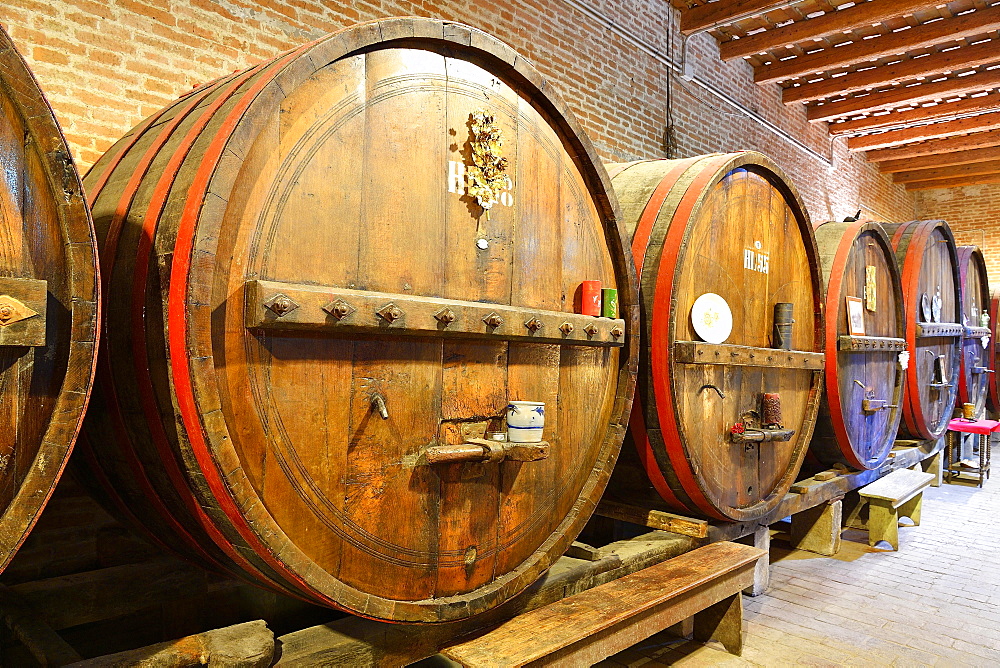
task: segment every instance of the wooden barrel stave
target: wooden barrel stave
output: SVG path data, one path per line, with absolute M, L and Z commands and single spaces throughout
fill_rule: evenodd
M 918 336 L 918 323 L 923 322 L 923 296 L 927 295 L 932 310 L 934 298 L 939 290 L 941 294 L 939 323 L 959 323 L 961 298 L 959 270 L 953 234 L 945 221 L 913 221 L 906 223 L 886 225 L 886 231 L 890 234 L 900 268 L 904 299 L 907 349 L 911 352 L 907 375 L 903 415 L 900 425 L 900 437 L 932 442 L 944 434 L 956 402 L 962 339 L 961 333 L 941 336 Z M 943 358 L 943 368 L 947 377 L 942 380 L 938 358 Z
M 687 314 L 695 297 L 704 292 L 728 294 L 735 328 L 729 342 L 755 347 L 763 357 L 771 343 L 773 302 L 788 301 L 795 304 L 794 349 L 814 352 L 819 345 L 821 280 L 813 237 L 803 205 L 775 165 L 760 154 L 750 152 L 667 161 L 650 161 L 610 167 L 639 273 L 644 345 L 629 438 L 638 450 L 637 457 L 625 454 L 613 478 L 612 494 L 633 498 L 645 493 L 637 469 L 643 470 L 662 500 L 684 512 L 730 520 L 746 520 L 762 516 L 774 507 L 792 483 L 802 461 L 818 409 L 821 375 L 815 370 L 763 366 L 679 363 L 676 342 L 698 341 Z M 790 440 L 745 447 L 730 443 L 729 430 L 750 407 L 756 409 L 762 392 L 779 392 L 785 421 L 796 433 Z M 769 275 L 774 284 L 742 277 L 745 250 L 760 241 L 781 264 Z M 762 213 L 771 224 L 759 230 L 743 222 L 756 219 Z M 762 239 L 748 238 L 759 231 Z
M 123 199 L 129 209 L 117 241 L 109 284 L 120 333 L 108 340 L 113 354 L 106 397 L 126 408 L 129 442 L 94 443 L 108 454 L 132 453 L 154 494 L 135 509 L 142 522 L 167 529 L 171 543 L 211 563 L 319 602 L 373 617 L 403 621 L 459 619 L 497 605 L 527 586 L 576 535 L 600 496 L 621 442 L 634 384 L 634 293 L 615 218 L 615 199 L 585 137 L 531 68 L 493 38 L 454 24 L 409 18 L 363 26 L 319 41 L 254 73 L 207 117 L 226 80 L 212 84 L 206 98 L 164 140 L 132 196 L 125 186 L 144 165 L 134 156 L 156 146 L 153 135 L 174 121 L 184 99 L 96 165 L 93 177 L 107 182 L 95 205 L 105 230 Z M 596 277 L 620 292 L 628 347 L 563 345 L 499 339 L 264 331 L 250 336 L 245 325 L 248 276 L 308 290 L 302 283 L 367 292 L 571 312 L 579 281 Z M 545 401 L 550 457 L 540 462 L 427 466 L 414 462 L 427 443 L 461 441 L 463 425 L 501 413 L 509 398 Z M 518 191 L 512 207 L 498 206 L 478 224 L 468 197 L 442 196 L 448 185 L 434 166 L 460 160 L 471 112 L 485 105 L 495 110 Z M 381 420 L 367 399 L 378 391 L 391 417 Z M 386 35 L 401 29 L 417 40 L 386 45 Z M 155 207 L 158 179 L 166 179 L 162 212 Z M 104 471 L 112 482 L 129 471 L 109 467 Z M 412 132 L 414 113 L 431 132 Z M 203 121 L 188 149 L 181 139 Z M 490 253 L 467 252 L 487 238 Z
M 991 334 L 990 325 L 984 323 L 982 315 L 989 313 L 990 293 L 985 262 L 981 249 L 974 246 L 958 246 L 957 252 L 962 293 L 962 322 L 967 330 L 962 344 L 958 403 L 972 403 L 976 416 L 982 416 L 985 409 L 993 363 L 988 357 L 987 353 L 992 341 L 983 346 L 983 336 Z
M 5 427 L 0 437 L 0 568 L 5 568 L 39 516 L 63 470 L 75 442 L 90 393 L 98 333 L 99 302 L 94 232 L 73 160 L 55 118 L 36 81 L 8 35 L 0 27 L 0 162 L 5 167 L 0 186 L 0 294 L 4 297 L 0 326 L 0 417 Z
M 826 390 L 810 451 L 822 465 L 842 463 L 860 470 L 876 468 L 886 459 L 895 439 L 901 417 L 905 376 L 898 362 L 899 345 L 885 350 L 871 349 L 849 350 L 840 344 L 841 337 L 849 336 L 846 297 L 866 298 L 868 281 L 867 268 L 872 266 L 874 274 L 874 311 L 869 310 L 866 301 L 863 312 L 866 336 L 884 339 L 904 339 L 903 301 L 899 273 L 890 240 L 881 225 L 873 221 L 827 222 L 815 229 L 826 286 L 826 328 L 825 349 L 828 363 L 825 370 Z M 865 399 L 880 400 L 893 407 L 872 412 L 863 410 Z M 888 348 L 893 342 L 869 340 L 862 343 L 872 346 L 883 342 Z

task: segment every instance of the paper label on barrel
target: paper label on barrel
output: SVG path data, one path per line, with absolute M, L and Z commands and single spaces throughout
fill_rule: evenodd
M 763 244 L 759 241 L 754 241 L 754 249 L 744 248 L 744 269 L 754 271 L 764 274 L 769 274 L 769 254 L 761 250 Z
M 468 190 L 469 180 L 466 165 L 459 161 L 449 160 L 447 181 L 448 185 L 448 192 L 461 195 L 468 195 Z M 496 202 L 496 204 L 508 207 L 514 205 L 514 198 L 513 191 L 514 185 L 512 179 L 506 175 L 506 188 L 499 191 Z

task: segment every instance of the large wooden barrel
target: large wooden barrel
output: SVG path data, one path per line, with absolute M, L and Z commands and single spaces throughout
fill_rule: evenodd
M 903 301 L 899 271 L 889 237 L 879 223 L 866 221 L 824 223 L 815 229 L 826 289 L 825 392 L 811 448 L 812 453 L 822 464 L 842 463 L 860 470 L 875 468 L 885 461 L 896 437 L 901 414 L 905 375 L 899 362 L 899 353 L 905 351 Z M 851 328 L 850 315 L 859 317 L 863 330 Z
M 624 250 L 608 175 L 568 110 L 531 65 L 498 40 L 468 26 L 426 19 L 392 19 L 353 27 L 193 91 L 143 123 L 109 150 L 88 175 L 106 280 L 109 337 L 99 385 L 102 408 L 88 424 L 95 474 L 106 480 L 110 497 L 167 545 L 201 561 L 315 602 L 386 620 L 429 622 L 465 618 L 504 602 L 536 579 L 571 544 L 599 500 L 619 451 L 635 385 L 637 301 L 631 259 Z M 544 443 L 520 444 L 502 440 L 508 403 L 515 400 L 544 402 Z M 587 279 L 618 290 L 622 319 L 576 314 L 573 297 Z
M 957 250 L 962 296 L 962 322 L 965 328 L 960 365 L 960 377 L 958 389 L 958 403 L 973 403 L 977 417 L 984 414 L 994 362 L 987 354 L 993 349 L 989 321 L 990 295 L 985 261 L 981 250 L 975 246 L 959 246 Z
M 997 341 L 998 329 L 998 315 L 1000 315 L 1000 291 L 994 289 L 991 294 L 989 313 L 990 340 L 986 352 L 988 364 L 995 372 L 988 375 L 987 407 L 995 415 L 1000 412 L 1000 374 L 996 373 L 997 367 L 996 363 L 998 347 Z
M 625 452 L 613 479 L 613 494 L 632 499 L 648 490 L 682 512 L 726 520 L 748 520 L 761 517 L 776 506 L 796 477 L 814 429 L 822 386 L 822 289 L 819 262 L 811 225 L 799 195 L 777 165 L 759 153 L 747 152 L 676 160 L 656 160 L 610 166 L 639 276 L 642 343 L 638 388 Z M 788 350 L 776 349 L 775 314 L 782 303 L 791 305 L 792 328 Z M 717 327 L 726 321 L 726 304 L 731 315 L 732 331 L 724 338 Z M 712 307 L 693 320 L 695 301 L 709 293 L 700 303 Z M 712 343 L 695 333 L 702 324 L 710 326 Z M 780 408 L 780 416 L 765 427 L 775 408 Z
M 93 380 L 98 328 L 98 292 L 95 236 L 76 169 L 56 120 L 39 87 L 8 35 L 0 28 L 0 268 L 0 456 L 0 571 L 6 566 L 38 518 L 64 468 L 79 430 Z
M 954 238 L 946 221 L 930 220 L 884 225 L 890 235 L 900 268 L 903 290 L 907 349 L 910 353 L 899 437 L 929 441 L 943 435 L 952 416 L 958 393 L 960 359 L 964 330 L 960 318 L 961 302 L 960 279 Z

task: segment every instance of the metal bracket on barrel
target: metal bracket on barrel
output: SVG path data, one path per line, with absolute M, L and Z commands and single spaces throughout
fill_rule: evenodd
M 42 347 L 46 345 L 46 308 L 48 295 L 47 281 L 23 278 L 0 278 L 0 346 Z

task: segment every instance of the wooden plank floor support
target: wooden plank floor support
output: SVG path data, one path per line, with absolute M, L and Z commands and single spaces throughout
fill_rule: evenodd
M 700 640 L 719 640 L 731 654 L 742 653 L 742 609 L 741 590 L 753 582 L 753 568 L 762 552 L 754 547 L 724 542 L 709 545 L 595 588 L 519 616 L 476 638 L 446 647 L 441 654 L 469 667 L 570 666 L 592 665 L 690 616 L 694 616 L 694 636 Z
M 156 666 L 163 667 L 208 665 L 213 666 L 229 666 L 243 668 L 265 668 L 272 665 L 275 647 L 274 636 L 263 620 L 257 620 L 210 631 L 137 649 L 80 661 L 70 664 L 71 668 L 117 668 L 125 666 Z
M 940 487 L 943 482 L 943 476 L 944 468 L 943 463 L 944 455 L 943 451 L 939 451 L 915 465 L 921 468 L 913 468 L 913 470 L 921 470 L 925 472 L 933 474 L 935 477 L 931 484 L 932 487 Z
M 429 625 L 387 623 L 353 616 L 286 634 L 279 638 L 281 653 L 276 665 L 291 668 L 337 665 L 390 667 L 403 666 L 434 655 L 445 645 L 501 623 L 508 619 L 627 575 L 693 550 L 701 544 L 698 539 L 673 533 L 654 531 L 631 539 L 619 541 L 604 546 L 586 560 L 565 556 L 557 560 L 547 573 L 516 598 L 495 609 L 466 621 Z
M 0 617 L 14 635 L 28 650 L 40 666 L 60 666 L 80 660 L 80 655 L 40 617 L 35 609 L 9 588 L 0 585 Z
M 869 503 L 869 514 L 868 525 L 870 546 L 874 546 L 883 541 L 888 542 L 894 550 L 898 550 L 898 521 L 900 517 L 909 517 L 915 526 L 919 526 L 922 501 L 922 490 L 931 484 L 934 478 L 933 474 L 909 470 L 898 470 L 860 490 L 859 495 Z
M 833 556 L 839 552 L 841 545 L 841 538 L 843 511 L 843 504 L 841 499 L 835 499 L 792 515 L 790 535 L 792 548 L 808 551 L 827 556 Z

